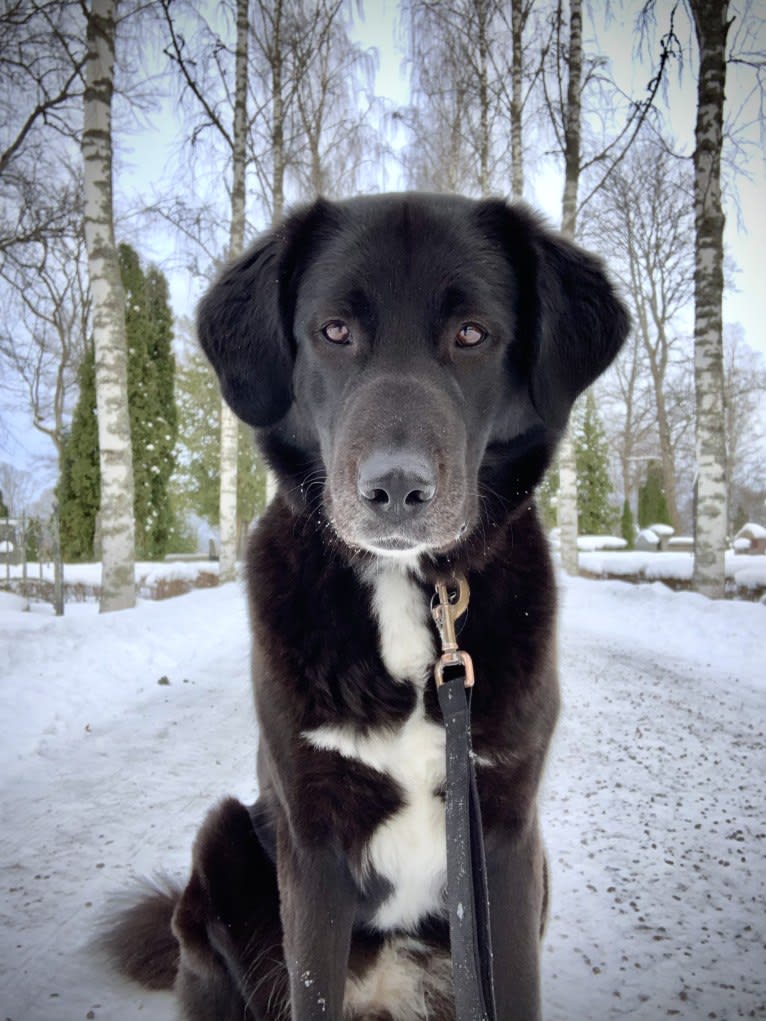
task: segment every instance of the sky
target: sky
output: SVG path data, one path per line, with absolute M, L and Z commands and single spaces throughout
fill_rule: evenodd
M 730 187 L 726 197 L 727 224 L 725 237 L 728 257 L 737 270 L 728 274 L 724 305 L 724 321 L 742 323 L 746 344 L 766 355 L 766 275 L 764 271 L 763 238 L 766 225 L 766 184 L 764 152 L 751 145 L 745 174 L 736 178 L 736 199 Z M 137 120 L 136 126 L 118 140 L 116 188 L 123 210 L 140 208 L 150 197 L 158 182 L 171 180 L 176 162 L 180 122 L 175 101 L 167 100 Z M 352 33 L 364 47 L 374 47 L 379 55 L 375 91 L 395 106 L 407 105 L 408 92 L 403 35 L 397 24 L 396 0 L 368 0 L 362 17 L 356 17 Z M 120 234 L 137 244 L 144 258 L 160 262 L 168 275 L 175 316 L 192 316 L 203 285 L 188 273 L 177 240 L 165 225 L 149 225 L 133 212 L 117 224 Z M 627 15 L 613 9 L 610 23 L 586 40 L 586 48 L 610 54 L 612 75 L 627 93 L 640 98 L 653 71 L 647 48 L 643 61 L 635 53 L 634 1 Z M 0 430 L 0 459 L 39 473 L 41 484 L 52 481 L 52 445 L 31 427 L 27 416 L 2 411 L 6 430 Z M 680 74 L 677 66 L 669 75 L 665 111 L 680 150 L 691 154 L 697 90 L 693 62 L 687 61 Z M 529 201 L 556 224 L 560 221 L 561 175 L 551 168 L 528 181 Z M 747 74 L 730 71 L 726 92 L 729 109 L 739 108 L 751 80 Z M 688 25 L 679 21 L 678 34 L 685 48 L 692 43 Z M 150 63 L 159 63 L 159 47 L 155 45 Z M 390 177 L 390 187 L 398 187 L 394 170 Z M 154 42 L 147 40 L 150 51 Z

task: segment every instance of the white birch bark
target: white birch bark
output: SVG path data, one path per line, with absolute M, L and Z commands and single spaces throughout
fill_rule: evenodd
M 582 0 L 571 0 L 568 63 L 568 81 L 564 129 L 565 149 L 565 180 L 562 201 L 562 232 L 569 238 L 574 238 L 576 229 L 577 201 L 580 167 L 582 48 Z M 559 486 L 557 506 L 557 518 L 560 534 L 562 567 L 570 575 L 578 574 L 578 555 L 577 551 L 578 517 L 576 463 L 574 443 L 568 428 L 559 448 Z
M 694 588 L 709 597 L 723 597 L 725 585 L 725 556 L 727 521 L 727 497 L 722 320 L 724 216 L 721 203 L 720 170 L 723 128 L 728 0 L 712 3 L 708 0 L 690 0 L 699 49 L 698 98 L 695 138 L 694 168 L 695 240 L 695 331 L 696 449 L 697 474 L 695 510 Z
M 511 154 L 511 193 L 514 200 L 523 199 L 524 184 L 522 133 L 522 79 L 524 54 L 523 43 L 523 28 L 525 19 L 522 0 L 511 0 L 511 18 L 512 52 L 511 77 L 512 96 L 510 114 Z
M 575 446 L 570 427 L 568 427 L 561 441 L 558 454 L 559 482 L 557 505 L 557 522 L 560 533 L 561 564 L 565 572 L 570 575 L 578 575 L 578 555 L 577 551 L 578 523 L 576 456 Z
M 237 534 L 238 443 L 239 437 L 239 421 L 226 402 L 222 398 L 220 417 L 220 463 L 219 508 L 220 545 L 219 556 L 219 582 L 223 583 L 236 580 Z
M 235 86 L 232 143 L 232 177 L 230 234 L 228 255 L 231 260 L 243 252 L 245 227 L 247 114 L 246 109 L 247 92 L 248 24 L 248 0 L 237 0 L 236 13 Z M 220 425 L 220 476 L 219 513 L 220 535 L 219 580 L 222 584 L 236 578 L 236 566 L 238 529 L 237 504 L 239 420 L 222 399 Z
M 82 149 L 84 162 L 85 231 L 92 302 L 101 486 L 102 573 L 100 611 L 106 612 L 135 606 L 134 554 L 133 471 L 127 392 L 127 353 L 123 291 L 114 236 L 113 215 L 111 115 L 115 35 L 115 0 L 94 0 L 87 16 L 87 56 Z

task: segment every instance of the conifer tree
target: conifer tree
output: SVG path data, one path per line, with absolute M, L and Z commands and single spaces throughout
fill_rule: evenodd
M 98 428 L 96 409 L 95 361 L 93 347 L 89 344 L 81 363 L 78 376 L 79 395 L 68 434 L 64 443 L 61 474 L 56 493 L 59 509 L 60 542 L 64 560 L 71 562 L 91 561 L 95 559 L 94 544 L 97 517 L 100 504 L 100 478 Z
M 146 532 L 151 520 L 151 476 L 150 472 L 152 433 L 151 418 L 152 414 L 153 368 L 148 357 L 148 320 L 146 306 L 145 278 L 136 252 L 129 244 L 119 244 L 118 253 L 122 285 L 125 296 L 125 321 L 128 361 L 128 401 L 133 461 L 135 543 L 137 557 L 146 557 Z
M 176 469 L 172 481 L 173 495 L 179 510 L 196 513 L 212 524 L 219 523 L 220 431 L 217 424 L 221 406 L 219 386 L 210 365 L 201 354 L 194 353 L 178 366 L 176 391 L 179 421 L 176 451 Z M 259 460 L 250 430 L 241 424 L 238 446 L 237 501 L 240 533 L 266 504 L 266 468 Z
M 0 489 L 0 518 L 9 518 L 9 510 L 5 502 L 2 491 Z
M 164 275 L 154 267 L 144 273 L 138 255 L 131 246 L 122 243 L 119 247 L 120 268 L 125 297 L 125 316 L 128 347 L 128 393 L 134 473 L 134 507 L 137 555 L 149 559 L 161 557 L 167 551 L 173 528 L 168 486 L 173 467 L 173 453 L 176 431 L 176 415 L 174 403 L 174 369 L 172 351 L 172 317 L 168 301 L 168 288 Z
M 148 359 L 153 368 L 152 425 L 150 476 L 151 523 L 145 530 L 145 548 L 149 558 L 163 556 L 172 544 L 175 528 L 175 524 L 170 497 L 170 480 L 175 463 L 174 452 L 177 433 L 177 414 L 174 389 L 175 375 L 175 363 L 172 351 L 173 328 L 167 281 L 163 273 L 151 265 L 146 272 L 145 283 L 148 322 L 147 349 Z
M 615 522 L 615 511 L 608 501 L 611 490 L 608 467 L 608 445 L 603 425 L 599 417 L 593 392 L 588 390 L 581 413 L 575 420 L 575 449 L 577 476 L 578 534 L 609 534 Z
M 24 534 L 25 558 L 27 562 L 38 562 L 40 558 L 40 553 L 43 535 L 43 530 L 40 518 L 36 517 L 32 517 L 27 521 Z
M 638 509 L 639 527 L 645 528 L 654 524 L 671 524 L 671 519 L 663 487 L 663 479 L 661 467 L 657 461 L 649 461 L 647 467 L 646 480 L 639 490 L 638 503 Z
M 621 535 L 626 541 L 629 549 L 633 549 L 635 538 L 635 523 L 629 499 L 624 500 L 620 524 Z

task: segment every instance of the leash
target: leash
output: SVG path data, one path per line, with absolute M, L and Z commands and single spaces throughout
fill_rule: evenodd
M 442 652 L 434 667 L 435 682 L 446 729 L 446 801 L 447 885 L 456 1021 L 496 1021 L 492 965 L 492 953 L 487 876 L 482 824 L 472 748 L 470 712 L 474 673 L 471 657 L 457 646 L 455 623 L 468 607 L 469 587 L 464 577 L 457 577 L 451 591 L 446 584 L 437 583 L 431 610 L 441 640 Z

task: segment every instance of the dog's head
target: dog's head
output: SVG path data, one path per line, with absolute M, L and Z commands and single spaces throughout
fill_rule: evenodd
M 389 556 L 447 552 L 528 502 L 551 457 L 575 399 L 612 361 L 627 334 L 628 318 L 597 260 L 553 233 L 523 208 L 450 196 L 403 194 L 316 203 L 295 213 L 224 272 L 200 304 L 198 337 L 220 378 L 223 395 L 240 418 L 254 427 L 289 501 L 315 510 L 318 498 L 336 533 L 350 546 Z

